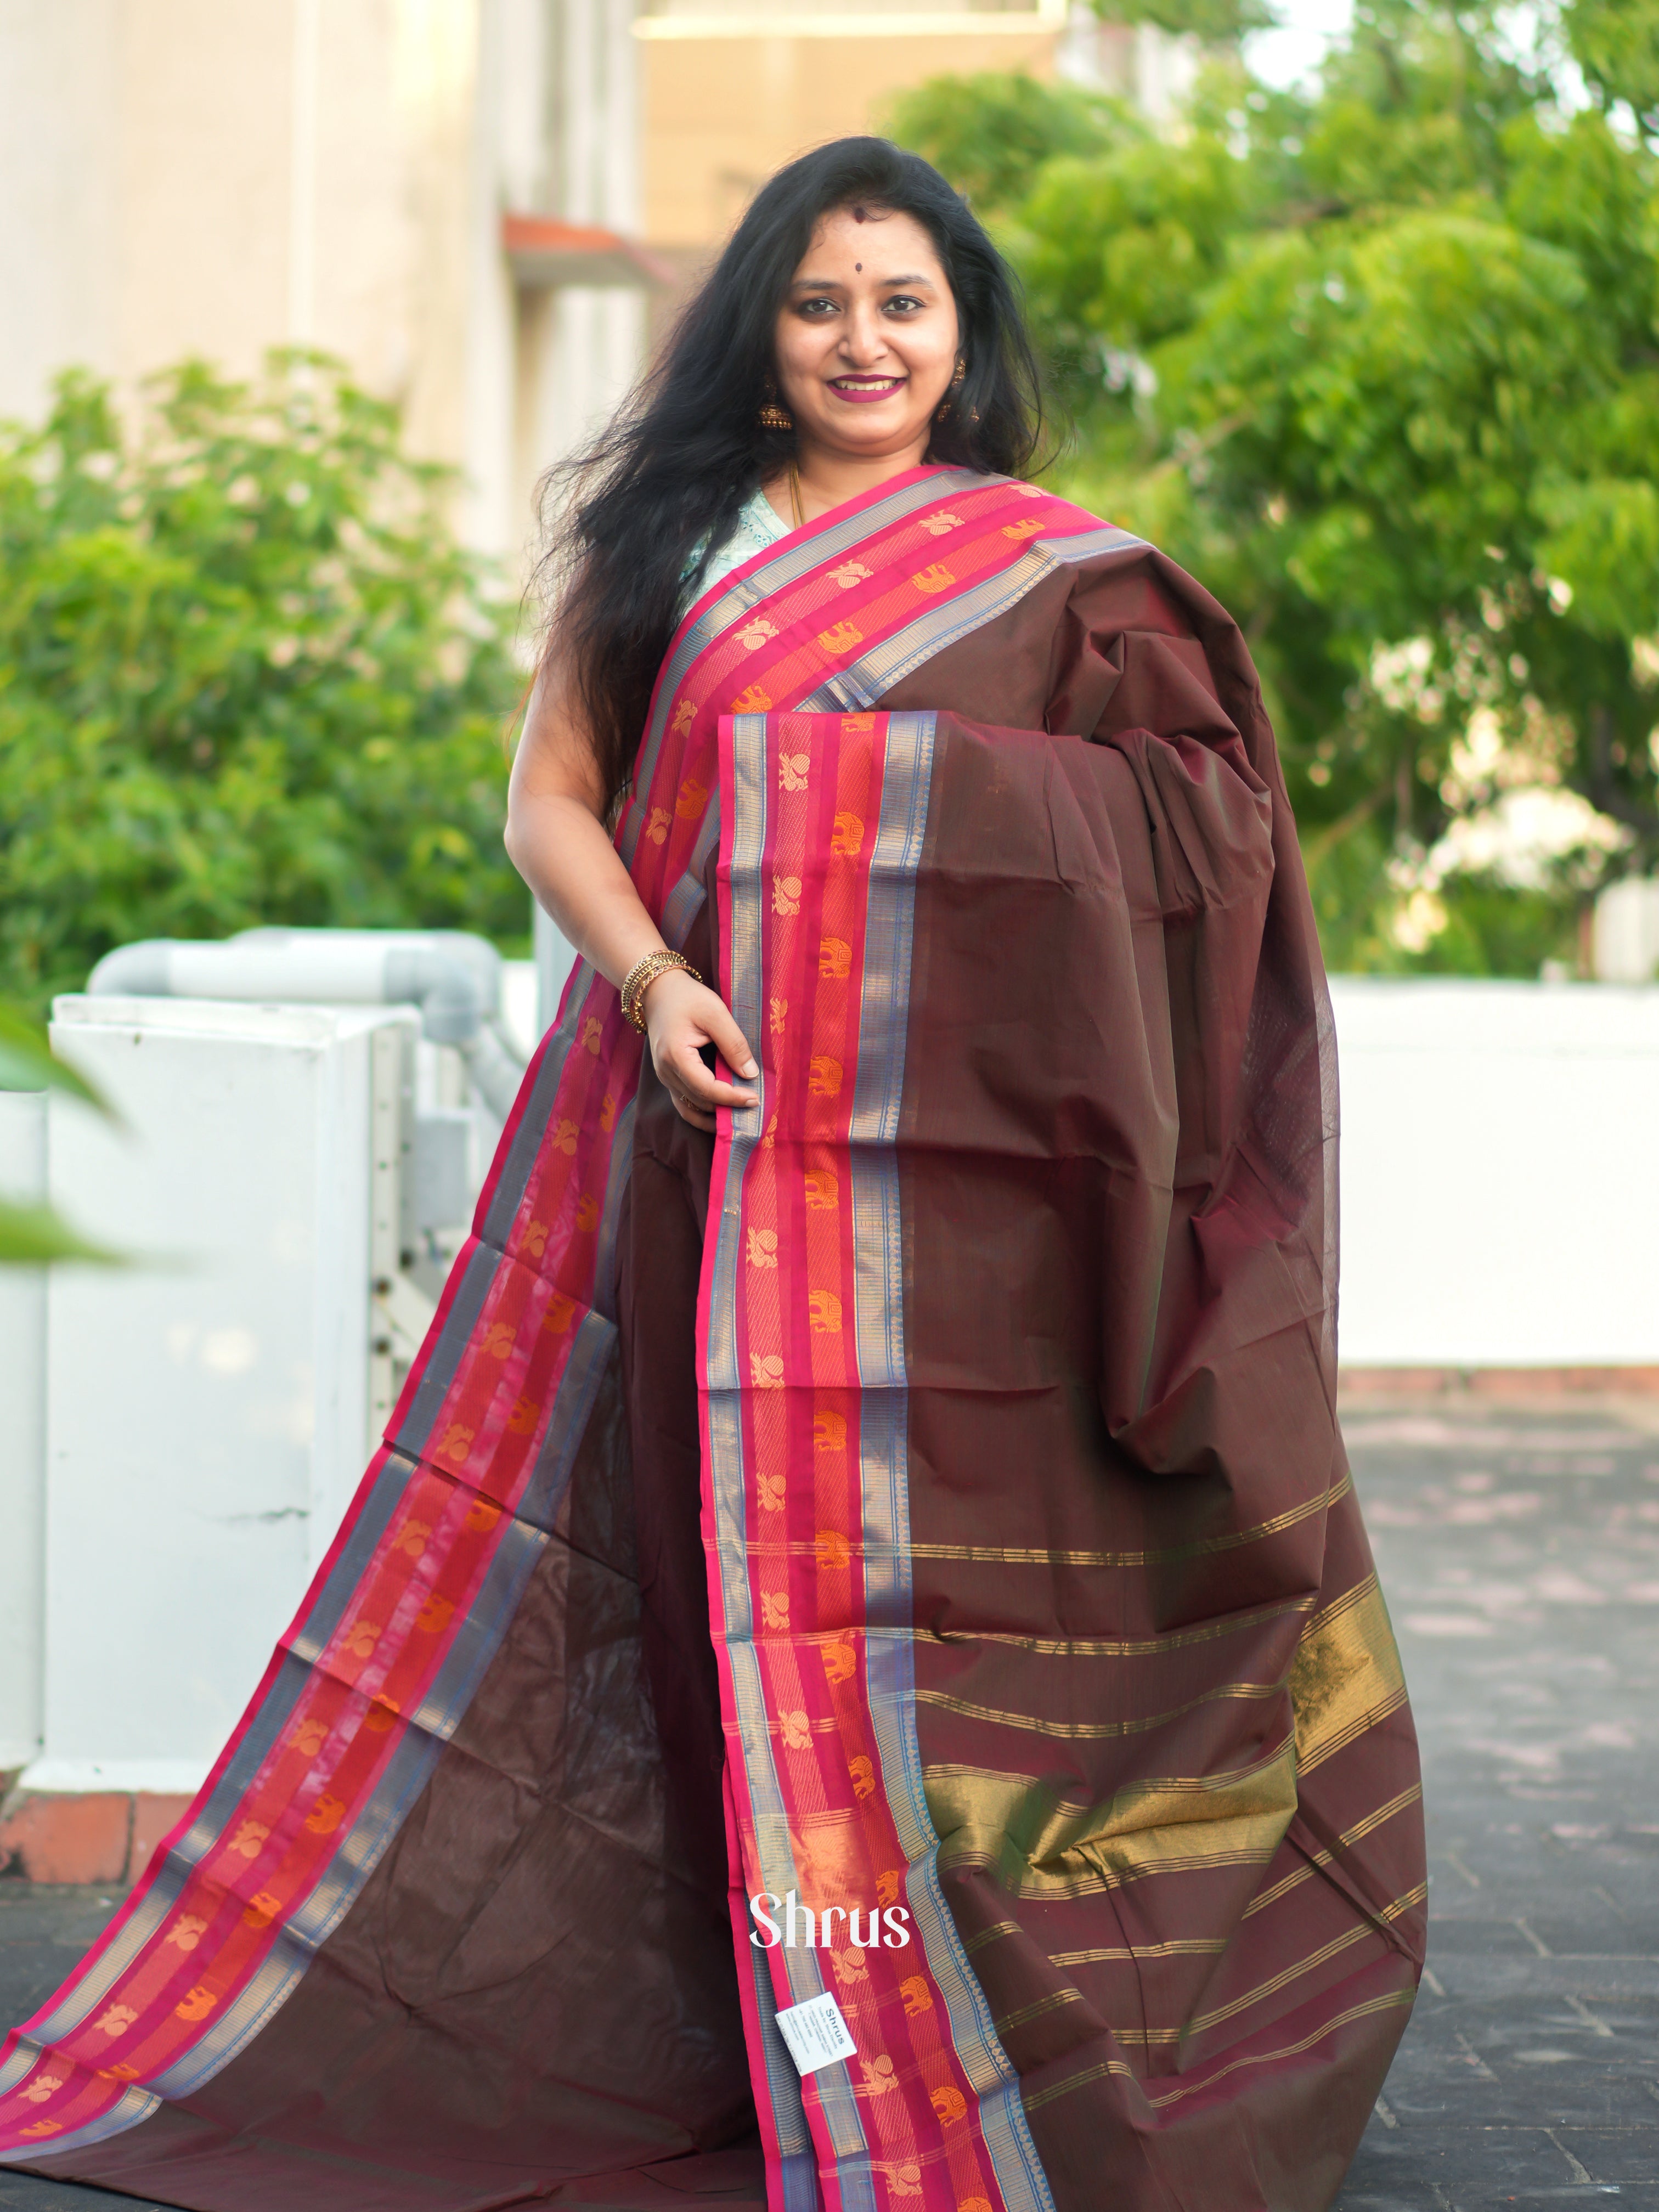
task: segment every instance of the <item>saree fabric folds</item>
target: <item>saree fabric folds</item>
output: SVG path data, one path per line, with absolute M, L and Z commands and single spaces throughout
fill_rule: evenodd
M 428 1340 L 337 1542 L 205 1789 L 94 1953 L 0 2057 L 0 2157 L 207 2212 L 461 2212 L 534 2201 L 646 2209 L 701 2197 L 785 2212 L 1318 2212 L 1332 2200 L 1402 2032 L 1421 1963 L 1425 1892 L 1419 1771 L 1403 1680 L 1334 1422 L 1335 1096 L 1332 1027 L 1292 825 L 1248 654 L 1224 611 L 1155 550 L 1030 484 L 922 467 L 790 536 L 704 593 L 665 662 L 617 844 L 665 937 L 717 981 L 761 1060 L 760 1105 L 706 1138 L 677 1121 L 606 981 L 580 966 L 520 1095 Z M 846 2017 L 854 2054 L 799 2075 L 776 2015 L 827 1992 Z

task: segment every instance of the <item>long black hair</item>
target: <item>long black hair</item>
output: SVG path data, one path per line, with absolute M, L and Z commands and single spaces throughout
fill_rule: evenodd
M 830 143 L 782 168 L 759 191 L 708 277 L 686 307 L 659 360 L 599 436 L 546 479 L 543 496 L 561 508 L 542 571 L 557 596 L 546 652 L 563 659 L 591 729 L 609 804 L 628 787 L 658 670 L 677 626 L 688 561 L 722 544 L 754 489 L 785 467 L 794 449 L 794 430 L 763 428 L 757 417 L 773 387 L 775 320 L 821 219 L 854 201 L 913 217 L 929 232 L 955 299 L 966 376 L 932 432 L 929 460 L 1017 476 L 1033 462 L 1043 426 L 1039 379 L 1012 273 L 964 200 L 928 162 L 880 137 L 856 137 Z

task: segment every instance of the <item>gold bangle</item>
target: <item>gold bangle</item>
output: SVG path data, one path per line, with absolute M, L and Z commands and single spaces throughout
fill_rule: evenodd
M 702 982 L 701 975 L 680 953 L 663 949 L 644 957 L 628 972 L 621 987 L 620 996 L 623 1016 L 638 1032 L 644 1035 L 647 1026 L 642 1010 L 643 996 L 652 982 L 665 973 L 682 969 L 695 981 Z

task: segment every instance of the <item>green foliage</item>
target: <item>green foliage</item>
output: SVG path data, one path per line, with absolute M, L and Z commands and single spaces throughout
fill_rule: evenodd
M 1190 34 L 1208 44 L 1223 45 L 1237 40 L 1243 33 L 1272 26 L 1279 19 L 1268 0 L 1093 0 L 1096 12 L 1114 23 L 1149 23 L 1174 34 Z
M 1602 868 L 1644 864 L 1659 852 L 1656 680 L 1659 659 L 1659 159 L 1611 112 L 1562 112 L 1545 77 L 1511 52 L 1492 12 L 1414 0 L 1362 0 L 1352 33 L 1310 94 L 1272 93 L 1235 65 L 1211 69 L 1179 133 L 1160 139 L 1119 128 L 1095 148 L 1060 147 L 1024 167 L 999 226 L 1025 278 L 1036 328 L 1079 427 L 1060 488 L 1150 537 L 1210 586 L 1242 622 L 1262 672 L 1333 961 L 1518 973 L 1575 953 L 1575 914 Z M 1553 785 L 1589 803 L 1579 849 L 1477 867 L 1452 853 L 1446 833 L 1522 786 Z M 1623 26 L 1605 82 L 1644 113 L 1647 40 L 1659 37 L 1657 0 L 1577 0 L 1548 33 L 1582 55 Z M 988 172 L 1000 161 L 982 100 L 975 110 L 975 160 Z M 934 143 L 947 143 L 945 88 L 933 87 Z
M 1567 44 L 1590 89 L 1605 107 L 1627 106 L 1647 138 L 1659 137 L 1659 14 L 1649 0 L 1578 0 L 1566 18 Z
M 968 76 L 937 78 L 894 96 L 884 116 L 884 127 L 895 139 L 921 153 L 945 173 L 981 212 L 1007 206 L 1023 195 L 1042 164 L 1060 155 L 1089 155 L 1102 152 L 1124 137 L 1145 135 L 1124 104 L 1068 84 L 1042 82 L 1023 72 L 986 72 Z
M 157 380 L 142 424 L 125 422 L 105 389 L 82 374 L 65 375 L 43 426 L 0 429 L 0 990 L 38 1007 L 116 944 L 148 935 L 219 938 L 251 924 L 465 927 L 514 940 L 525 932 L 525 894 L 503 855 L 504 721 L 518 692 L 506 613 L 445 526 L 446 473 L 402 455 L 392 410 L 355 389 L 325 361 L 277 356 L 254 390 L 188 363 Z

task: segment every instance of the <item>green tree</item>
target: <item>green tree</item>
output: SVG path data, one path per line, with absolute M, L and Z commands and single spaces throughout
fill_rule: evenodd
M 445 525 L 449 477 L 402 453 L 393 410 L 356 389 L 326 361 L 287 355 L 252 388 L 188 363 L 158 380 L 136 426 L 87 375 L 66 374 L 44 424 L 0 430 L 0 991 L 37 1009 L 116 944 L 149 934 L 218 938 L 251 924 L 464 927 L 514 940 L 526 931 L 525 896 L 503 854 L 504 721 L 520 686 L 510 653 L 510 612 Z
M 1408 0 L 1369 0 L 1310 95 L 1273 94 L 1235 67 L 1210 72 L 1180 135 L 1155 139 L 1124 128 L 1092 152 L 1053 143 L 1003 185 L 1000 227 L 1024 274 L 1036 324 L 1079 424 L 1061 488 L 1152 537 L 1210 586 L 1239 617 L 1262 669 L 1334 963 L 1522 971 L 1574 951 L 1576 911 L 1601 868 L 1644 863 L 1659 849 L 1653 684 L 1659 672 L 1659 161 L 1611 112 L 1562 112 L 1546 74 L 1510 52 L 1492 13 Z M 1549 787 L 1579 796 L 1583 835 L 1522 877 L 1492 861 L 1484 830 L 1516 789 Z M 1595 0 L 1600 20 L 1654 25 L 1650 0 Z M 1570 46 L 1588 20 L 1571 9 L 1548 27 Z
M 895 97 L 883 119 L 896 139 L 925 154 L 981 211 L 1004 210 L 1023 196 L 1042 164 L 1061 154 L 1088 158 L 1102 154 L 1126 136 L 1146 136 L 1126 103 L 1065 83 L 1042 82 L 1024 72 L 986 71 L 966 76 L 933 78 Z

